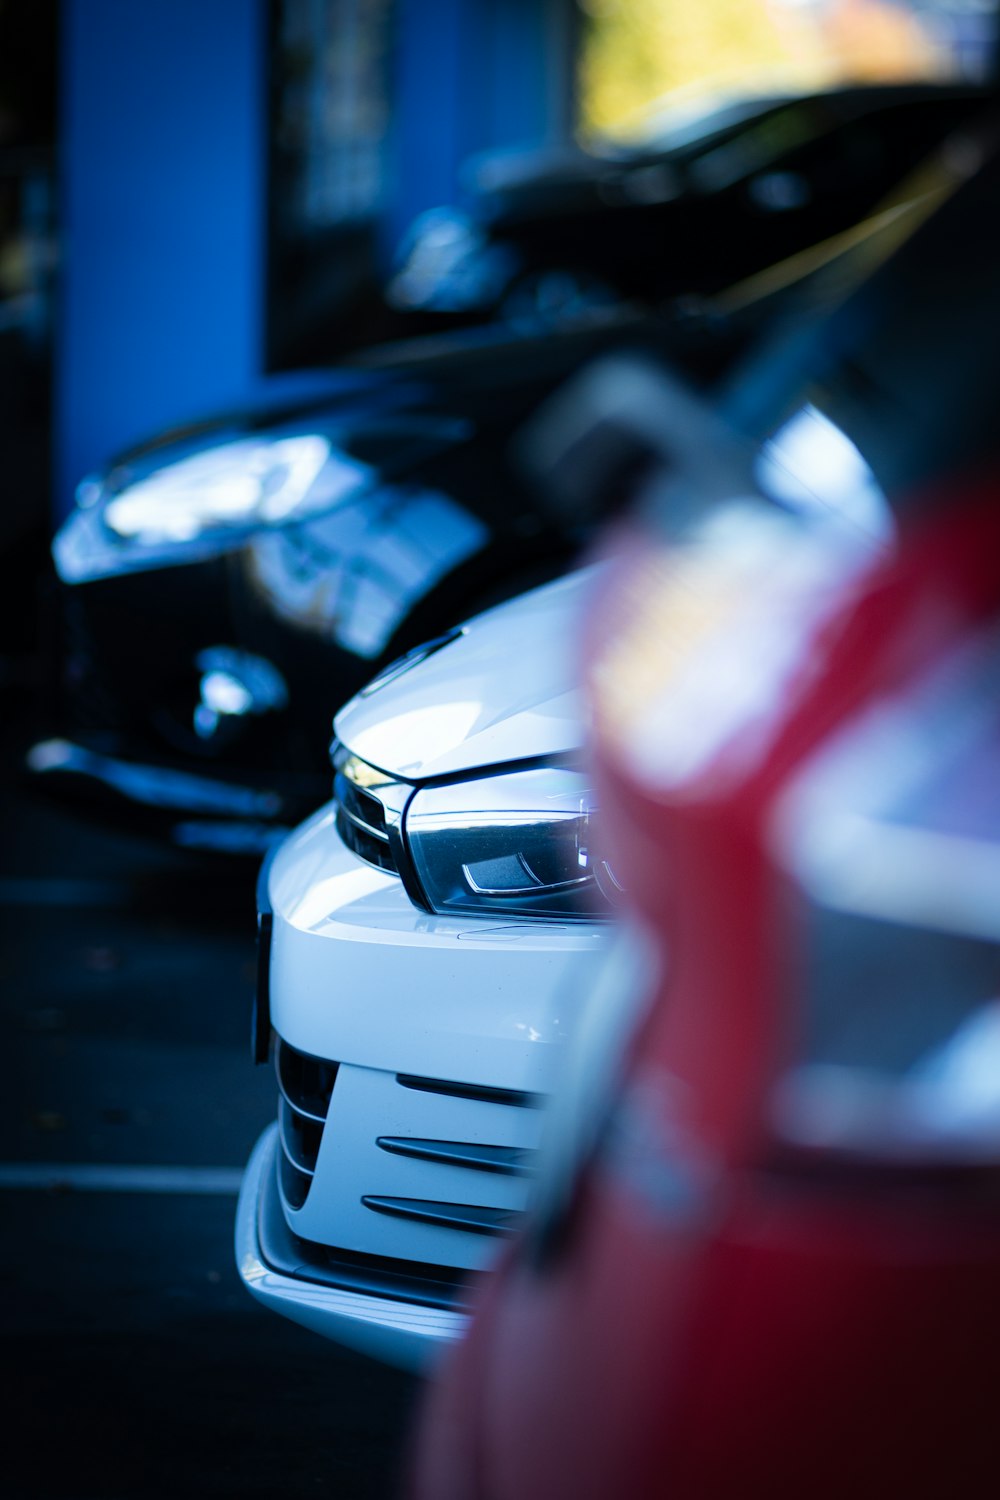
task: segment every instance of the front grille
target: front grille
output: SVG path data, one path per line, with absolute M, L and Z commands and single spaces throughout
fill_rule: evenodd
M 347 779 L 341 772 L 335 777 L 336 819 L 337 830 L 344 844 L 365 862 L 392 873 L 399 873 L 390 846 L 383 805 L 377 798 Z
M 527 1178 L 533 1173 L 540 1126 L 535 1095 L 394 1074 L 347 1063 L 335 1064 L 301 1053 L 278 1038 L 274 1053 L 281 1092 L 273 1179 L 290 1229 L 310 1243 L 311 1272 L 340 1278 L 360 1274 L 356 1255 L 386 1258 L 380 1272 L 391 1272 L 390 1261 L 413 1260 L 403 1279 L 412 1278 L 421 1264 L 475 1268 L 490 1259 L 489 1241 L 511 1234 L 527 1202 Z M 442 1291 L 424 1285 L 420 1296 L 439 1297 Z M 457 1269 L 444 1278 L 449 1284 L 465 1273 Z M 427 1270 L 427 1278 L 440 1279 L 439 1270 Z
M 258 1228 L 263 1258 L 272 1268 L 295 1279 L 315 1282 L 378 1297 L 449 1309 L 460 1309 L 466 1304 L 465 1285 L 468 1273 L 458 1268 L 399 1258 L 341 1250 L 300 1237 L 289 1227 L 271 1177 L 264 1189 Z M 279 1182 L 282 1157 L 279 1153 Z
M 276 1036 L 274 1054 L 279 1093 L 278 1130 L 281 1150 L 278 1161 L 279 1178 L 284 1198 L 291 1209 L 300 1209 L 305 1202 L 314 1176 L 324 1126 L 337 1073 L 337 1064 L 311 1057 L 297 1051 Z

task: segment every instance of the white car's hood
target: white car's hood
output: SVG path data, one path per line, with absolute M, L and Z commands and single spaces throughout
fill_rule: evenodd
M 520 596 L 472 619 L 456 639 L 377 688 L 351 700 L 335 718 L 335 736 L 356 755 L 388 774 L 407 780 L 421 780 L 508 762 L 573 752 L 582 742 L 579 678 L 580 622 L 596 569 L 588 568 Z

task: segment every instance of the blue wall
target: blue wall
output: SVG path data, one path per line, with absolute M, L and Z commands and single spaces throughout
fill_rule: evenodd
M 61 283 L 56 358 L 56 509 L 65 514 L 79 478 L 123 447 L 167 427 L 292 383 L 296 377 L 264 381 L 264 342 L 268 0 L 63 0 L 61 146 Z M 383 249 L 392 250 L 416 212 L 456 198 L 462 159 L 488 147 L 544 141 L 562 130 L 563 99 L 552 88 L 553 62 L 566 47 L 571 0 L 398 0 L 394 54 L 391 194 L 380 230 Z M 318 377 L 301 377 L 299 386 L 322 384 Z
M 260 368 L 262 332 L 265 88 L 265 9 L 263 0 L 64 0 L 61 145 L 63 266 L 56 369 L 57 507 L 65 511 L 79 476 L 121 446 L 167 424 L 222 406 L 242 394 Z
M 472 154 L 497 147 L 535 145 L 565 138 L 569 127 L 571 50 L 574 24 L 571 0 L 398 0 L 394 79 L 393 171 L 392 198 L 386 213 L 383 242 L 391 251 L 413 218 L 424 209 L 454 201 L 460 190 L 462 162 Z

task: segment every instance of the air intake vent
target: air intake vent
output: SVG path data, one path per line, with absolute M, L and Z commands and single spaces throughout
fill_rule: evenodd
M 279 1038 L 275 1039 L 275 1062 L 279 1091 L 278 1122 L 280 1143 L 279 1174 L 283 1196 L 291 1209 L 301 1208 L 305 1202 L 313 1177 L 337 1070 L 337 1064 L 313 1058 L 294 1050 Z

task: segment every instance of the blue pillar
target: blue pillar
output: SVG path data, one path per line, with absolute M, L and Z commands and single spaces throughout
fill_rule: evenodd
M 483 0 L 466 10 L 466 57 L 463 71 L 470 150 L 553 144 L 564 141 L 570 129 L 573 24 L 572 5 L 563 0 Z
M 241 399 L 259 376 L 262 359 L 266 96 L 266 17 L 264 0 L 64 0 L 61 144 L 63 266 L 56 368 L 56 504 L 64 514 L 79 476 L 122 446 L 164 427 Z
M 472 154 L 494 148 L 564 142 L 571 130 L 573 52 L 575 28 L 573 0 L 401 0 L 397 0 L 392 139 L 393 181 L 383 227 L 383 246 L 391 251 L 412 219 L 425 208 L 454 202 L 461 197 L 461 165 Z
M 391 181 L 384 219 L 385 247 L 390 251 L 411 220 L 423 209 L 453 201 L 463 149 L 463 103 L 461 82 L 463 65 L 462 20 L 469 0 L 397 0 L 394 64 L 392 80 Z

